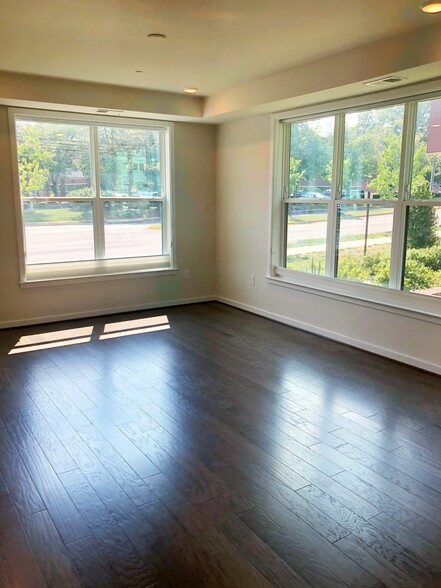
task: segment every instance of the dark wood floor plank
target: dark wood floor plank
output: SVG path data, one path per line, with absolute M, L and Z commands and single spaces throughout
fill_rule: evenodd
M 359 424 L 349 419 L 345 419 L 343 415 L 336 414 L 328 411 L 325 418 L 330 428 L 333 428 L 332 432 L 338 436 L 338 432 L 336 429 L 340 428 L 349 431 L 370 442 L 389 451 L 400 448 L 403 444 L 401 440 L 398 440 L 386 430 L 375 433 Z M 304 410 L 306 411 L 299 412 L 298 415 L 314 422 L 317 418 L 311 410 Z
M 121 383 L 122 390 L 116 387 L 113 383 L 112 378 L 102 378 L 104 379 L 94 381 L 94 386 L 99 389 L 104 396 L 112 401 L 112 403 L 118 407 L 129 417 L 132 422 L 136 420 L 141 414 L 147 421 L 147 413 L 142 410 L 141 405 L 146 400 L 145 397 L 137 398 L 139 402 L 137 403 L 132 400 L 129 393 L 124 388 Z M 155 426 L 156 422 L 150 419 L 150 426 Z M 179 427 L 178 423 L 175 424 Z
M 284 520 L 289 528 L 301 526 L 305 522 L 320 535 L 332 542 L 348 533 L 336 520 L 328 516 L 321 510 L 312 505 L 301 496 L 299 491 L 290 495 L 290 502 L 286 505 L 271 494 L 270 488 L 256 483 L 243 472 L 233 468 L 222 470 L 221 475 L 232 490 L 244 496 L 252 498 L 252 505 L 243 510 L 248 510 L 253 506 L 257 506 L 265 512 L 272 512 L 272 518 L 277 517 L 277 520 Z
M 33 549 L 48 586 L 51 588 L 57 588 L 61 586 L 68 588 L 81 588 L 81 582 L 65 547 L 47 511 L 43 511 L 26 516 L 22 520 L 23 524 L 28 538 Z
M 218 470 L 232 465 L 230 461 L 225 458 L 221 458 L 215 451 L 216 445 L 206 445 L 195 442 L 190 435 L 183 435 L 174 428 L 170 431 L 160 425 L 149 431 L 149 434 L 159 442 L 163 442 L 162 446 L 168 451 L 174 451 L 173 455 L 179 454 L 180 456 L 191 458 L 192 466 L 207 475 L 207 469 L 214 472 Z
M 110 511 L 80 471 L 76 470 L 60 475 L 60 478 L 76 506 L 84 518 L 94 538 L 107 559 L 109 567 L 117 578 L 119 585 L 123 586 L 140 587 L 148 585 L 156 581 L 156 573 L 145 562 L 134 548 L 128 537 L 116 521 Z
M 422 585 L 406 574 L 364 543 L 354 535 L 348 535 L 334 544 L 358 564 L 370 573 L 381 582 L 381 585 L 390 588 L 416 588 Z
M 294 486 L 291 482 L 290 470 L 287 468 L 286 475 L 283 475 L 283 481 L 290 485 L 289 487 L 295 490 L 299 489 L 313 483 L 332 495 L 344 497 L 347 504 L 351 505 L 354 511 L 367 518 L 378 514 L 379 510 L 359 496 L 337 482 L 334 479 L 323 474 L 305 462 L 302 466 L 302 473 L 305 477 L 300 485 Z M 283 465 L 278 460 L 279 451 L 277 444 L 269 443 L 264 439 L 256 439 L 255 441 L 259 443 L 260 449 L 265 448 L 276 461 L 268 461 L 268 454 L 265 453 L 266 457 L 264 463 L 268 468 L 268 462 L 272 469 L 273 475 L 282 480 L 282 475 L 284 472 Z M 243 469 L 247 472 L 254 470 L 253 479 L 258 482 L 260 478 L 264 478 L 264 472 L 251 462 L 242 454 L 228 446 L 227 455 L 233 453 L 233 463 L 239 469 Z M 257 456 L 260 458 L 261 454 L 252 449 L 247 445 L 247 449 L 252 457 Z M 223 446 L 219 446 L 216 450 L 224 450 Z M 275 487 L 274 483 L 270 488 Z
M 221 463 L 223 467 L 216 467 L 214 472 L 204 457 L 199 458 L 200 448 L 194 448 L 193 439 L 185 440 L 180 435 L 179 440 L 163 428 L 159 427 L 149 431 L 149 435 L 169 454 L 173 456 L 178 464 L 184 468 L 193 477 L 189 480 L 198 480 L 201 488 L 194 487 L 194 482 L 181 484 L 176 478 L 172 480 L 175 486 L 180 489 L 192 503 L 197 504 L 202 503 L 214 497 L 221 497 L 227 499 L 234 512 L 240 512 L 256 506 L 249 498 L 239 495 L 234 490 L 217 472 L 232 467 L 224 456 L 218 456 L 211 445 L 201 449 L 214 453 L 211 460 Z M 170 479 L 170 474 L 166 474 Z
M 368 454 L 348 444 L 338 447 L 339 451 L 348 457 L 352 460 L 365 467 L 369 471 L 364 471 L 367 478 L 372 479 L 370 472 L 375 472 L 375 473 L 425 501 L 435 506 L 440 506 L 441 493 L 421 482 L 417 478 L 417 472 L 412 476 L 405 473 L 380 460 L 373 458 Z M 314 449 L 316 450 L 320 449 L 318 445 Z
M 73 378 L 77 377 L 81 377 L 81 372 L 78 368 L 79 363 L 68 361 L 66 357 L 66 349 L 61 347 L 54 350 L 51 357 L 55 365 L 46 369 L 46 371 L 51 379 L 55 381 L 59 385 L 78 407 L 82 409 L 91 408 L 94 404 L 81 391 L 77 389 L 73 382 Z
M 45 505 L 26 467 L 10 437 L 5 428 L 0 429 L 0 469 L 2 472 L 13 502 L 20 516 L 22 516 L 43 510 Z
M 236 431 L 241 432 L 253 427 L 252 416 L 248 413 L 244 414 L 238 414 L 232 409 L 229 410 L 219 407 L 215 401 L 211 399 L 209 395 L 198 386 L 196 387 L 176 381 L 177 382 L 159 384 L 153 387 L 149 392 L 149 397 L 160 406 L 165 398 L 170 402 L 175 403 L 184 410 L 188 410 L 190 414 L 198 419 L 199 429 L 204 428 L 209 436 L 204 440 L 208 443 L 215 442 L 219 440 L 210 430 L 210 420 L 213 418 Z M 209 441 L 211 437 L 214 441 Z
M 224 534 L 236 545 L 243 555 L 247 559 L 265 576 L 272 586 L 281 588 L 289 586 L 293 588 L 311 586 L 298 574 L 265 543 L 256 535 L 236 516 L 230 511 L 224 501 L 215 498 L 197 506 L 198 510 L 204 518 L 208 518 L 221 529 Z
M 322 442 L 326 444 L 331 447 L 336 448 L 344 444 L 346 442 L 336 437 L 332 432 L 328 432 L 315 424 L 308 421 L 304 421 L 295 426 L 302 430 L 311 435 L 315 440 L 315 442 Z M 312 446 L 315 443 L 311 443 Z
M 63 413 L 53 401 L 45 392 L 42 387 L 38 385 L 40 389 L 32 395 L 32 400 L 36 407 L 37 408 L 29 408 L 29 412 L 37 411 L 44 417 L 64 445 L 68 445 L 80 441 L 81 439 L 76 431 L 65 417 Z
M 181 511 L 182 499 L 172 490 L 166 494 L 167 507 L 154 503 L 139 508 L 150 520 L 156 533 L 164 538 L 170 549 L 179 550 L 179 558 L 186 572 L 193 578 L 195 585 L 240 588 L 245 585 L 268 588 L 272 585 L 243 557 L 238 549 L 221 533 L 202 519 L 194 506 L 187 503 L 189 510 L 186 514 Z M 168 529 L 166 539 L 164 534 Z
M 161 391 L 155 390 L 154 386 L 149 390 L 148 397 L 148 404 L 154 403 L 159 406 L 171 416 L 181 415 L 179 420 L 184 419 L 188 427 L 192 428 L 203 443 L 215 443 L 220 440 L 219 436 L 211 430 L 209 426 L 204 422 L 204 418 L 187 402 L 185 402 L 175 389 L 170 386 L 166 382 L 159 385 Z
M 423 420 L 420 420 L 419 423 L 420 428 L 419 430 L 426 435 L 427 435 L 434 438 L 434 439 L 441 440 L 441 426 L 433 425 L 429 425 L 428 427 L 426 422 L 425 424 Z
M 88 420 L 80 409 L 64 392 L 54 381 L 45 374 L 42 376 L 40 372 L 35 376 L 47 395 L 62 413 L 65 418 L 75 430 L 80 427 L 89 424 Z
M 11 588 L 11 585 L 7 577 L 5 568 L 0 558 L 0 585 L 4 588 Z
M 71 365 L 75 365 L 76 369 L 80 372 L 81 376 L 79 377 L 86 376 L 91 382 L 102 379 L 104 366 L 94 358 L 94 357 L 89 351 L 89 346 L 80 346 L 74 349 L 68 347 L 63 349 L 63 356 Z
M 260 471 L 262 476 L 265 475 L 262 468 L 270 472 L 273 477 L 275 477 L 290 487 L 296 489 L 308 484 L 308 480 L 304 477 L 303 473 L 299 473 L 288 467 L 280 461 L 275 461 L 271 455 L 264 449 L 245 437 L 213 420 L 212 425 L 219 433 L 223 437 L 224 442 L 217 445 L 214 450 L 217 451 L 219 447 L 227 445 L 236 449 L 231 453 L 236 457 L 245 456 L 249 456 L 250 467 L 255 467 L 256 471 Z M 304 462 L 305 468 L 309 466 Z
M 102 436 L 96 428 L 91 425 L 90 427 L 82 428 L 80 432 L 82 437 L 88 446 L 101 463 L 109 472 L 122 489 L 137 507 L 154 500 L 151 492 L 146 484 L 122 457 L 118 451 Z
M 85 410 L 86 415 L 97 429 L 109 442 L 117 447 L 119 452 L 123 458 L 134 470 L 141 478 L 153 475 L 159 472 L 157 468 L 139 448 L 113 423 L 97 409 Z
M 318 444 L 313 447 L 313 451 L 332 462 L 339 465 L 343 471 L 349 472 L 362 480 L 371 486 L 418 513 L 431 519 L 436 523 L 441 524 L 441 512 L 438 506 L 441 495 L 420 483 L 416 482 L 412 479 L 397 471 L 394 476 L 392 468 L 382 468 L 380 474 L 353 460 L 343 453 L 343 447 L 340 452 L 323 444 Z M 424 498 L 417 495 L 424 494 Z M 393 475 L 393 480 L 388 479 Z M 425 501 L 426 496 L 430 499 Z
M 353 447 L 372 457 L 377 461 L 388 465 L 418 480 L 438 492 L 441 492 L 441 477 L 431 473 L 421 467 L 415 462 L 410 461 L 399 456 L 392 452 L 383 449 L 366 441 L 359 437 L 341 429 L 334 433 L 348 443 L 337 448 L 340 451 L 344 453 L 349 450 L 348 447 Z
M 268 472 L 268 467 L 264 467 L 253 460 L 248 458 L 245 453 L 236 452 L 235 447 L 229 444 L 223 444 L 215 449 L 221 452 L 221 454 L 231 458 L 234 468 L 243 472 L 258 486 L 265 489 L 267 488 L 269 493 L 288 508 L 294 508 L 297 500 L 297 496 L 295 490 L 305 486 L 308 482 L 304 481 L 299 484 L 297 476 L 291 481 L 289 473 L 283 471 L 283 464 L 280 463 L 280 471 L 275 478 L 274 474 L 277 470 L 278 464 L 276 462 L 270 466 L 272 470 Z
M 306 488 L 300 492 L 330 516 L 336 519 L 344 527 L 383 557 L 417 581 L 423 583 L 432 578 L 436 578 L 436 570 L 432 570 L 421 560 L 414 554 L 387 535 L 382 535 L 372 523 L 363 519 L 351 511 L 343 504 L 334 499 L 330 496 L 313 487 Z
M 101 389 L 96 383 L 91 381 L 86 376 L 82 376 L 71 379 L 75 384 L 91 401 L 96 408 L 104 414 L 106 418 L 113 422 L 116 426 L 117 425 L 132 421 L 132 419 L 125 411 L 108 396 L 103 393 Z
M 197 585 L 194 579 L 186 570 L 187 566 L 182 553 L 186 551 L 186 546 L 179 543 L 180 535 L 175 532 L 175 528 L 172 527 L 172 538 L 168 537 L 167 532 L 168 529 L 164 526 L 165 535 L 157 534 L 152 532 L 140 535 L 132 539 L 137 552 L 142 559 L 159 570 L 161 574 L 170 584 L 174 588 L 192 588 Z M 196 567 L 199 561 L 195 555 L 190 567 Z M 201 582 L 199 585 L 204 586 Z
M 79 443 L 70 447 L 69 450 L 82 472 L 115 519 L 124 531 L 129 537 L 146 532 L 151 530 L 150 526 L 146 520 L 140 515 L 133 503 L 104 466 L 99 461 L 85 443 Z
M 331 587 L 343 586 L 342 582 L 321 562 L 315 557 L 311 555 L 301 542 L 295 540 L 277 525 L 256 509 L 239 514 L 239 518 L 265 543 L 294 570 L 312 586 L 323 587 L 321 586 Z
M 389 482 L 385 481 L 382 486 L 381 483 L 377 483 L 373 475 L 369 483 L 359 477 L 354 475 L 348 471 L 345 471 L 332 477 L 349 489 L 364 497 L 369 502 L 384 511 L 390 501 L 394 501 L 434 523 L 441 526 L 441 510 L 423 501 L 416 496 Z M 382 492 L 377 488 L 382 487 Z
M 305 378 L 304 371 L 296 369 L 294 373 L 289 376 L 289 379 L 285 379 L 282 384 L 281 392 L 283 396 L 302 406 L 304 410 L 311 410 L 318 413 L 322 412 L 324 404 L 324 399 L 326 400 L 328 389 L 332 390 L 333 401 L 326 409 L 335 416 L 341 415 L 349 411 L 354 410 L 361 412 L 365 417 L 377 412 L 369 406 L 365 408 L 365 402 L 359 402 L 346 392 L 338 379 L 339 375 L 338 373 L 331 382 L 328 380 L 329 374 L 322 378 L 318 377 L 314 378 L 313 373 L 308 374 L 309 380 Z M 330 429 L 339 427 L 337 423 L 328 421 L 326 425 Z M 299 412 L 297 416 L 305 417 L 305 412 Z M 324 370 L 332 370 L 332 367 L 328 365 Z
M 250 496 L 257 505 L 258 509 L 272 520 L 288 534 L 294 538 L 313 555 L 323 562 L 338 576 L 344 581 L 349 578 L 353 580 L 354 569 L 349 559 L 340 557 L 339 553 L 328 540 L 324 538 L 330 531 L 335 541 L 337 536 L 336 529 L 342 528 L 319 510 L 310 509 L 309 515 L 303 520 L 295 510 L 291 511 L 273 497 L 265 490 L 256 485 L 239 471 L 222 470 L 221 474 L 236 490 Z M 367 579 L 362 577 L 357 580 L 362 583 Z M 304 512 L 308 512 L 305 506 Z M 369 578 L 368 585 L 371 583 Z
M 26 425 L 31 432 L 42 449 L 54 470 L 58 474 L 73 469 L 77 466 L 70 457 L 63 444 L 44 418 L 38 411 L 26 411 L 24 414 L 22 413 Z
M 376 433 L 380 432 L 387 429 L 384 423 L 380 422 L 377 422 L 372 418 L 377 415 L 372 415 L 369 417 L 365 417 L 354 410 L 343 413 L 340 415 L 342 422 L 346 422 L 347 419 L 360 425 L 364 428 Z
M 314 446 L 308 447 L 304 447 L 280 432 L 275 432 L 268 430 L 266 435 L 253 429 L 244 433 L 245 437 L 262 448 L 262 441 L 265 441 L 265 447 L 274 447 L 278 455 L 278 459 L 296 472 L 304 472 L 304 477 L 308 479 L 317 473 L 312 469 L 314 468 L 330 477 L 344 469 L 328 459 L 322 459 L 313 448 Z
M 431 544 L 423 538 L 410 530 L 384 513 L 370 519 L 370 523 L 376 527 L 383 535 L 389 536 L 410 551 L 419 557 L 423 561 L 427 563 L 434 572 L 434 576 L 441 582 L 441 549 Z
M 110 567 L 108 562 L 96 541 L 93 537 L 86 537 L 70 544 L 66 547 L 72 560 L 83 583 L 86 588 L 108 588 L 116 585 L 117 579 Z
M 36 570 L 35 585 L 61 585 L 191 588 L 247 588 L 277 586 L 431 587 L 441 585 L 441 378 L 215 302 L 5 330 L 0 338 L 0 501 L 5 501 L 5 521 L 0 514 L 0 586 L 34 585 L 20 561 Z M 68 337 L 79 328 L 94 332 L 90 343 L 9 355 L 9 351 L 20 342 Z M 106 328 L 126 329 L 151 321 L 168 321 L 171 329 L 104 340 L 99 338 Z
M 120 427 L 127 435 L 152 461 L 155 465 L 158 472 L 165 472 L 170 481 L 178 488 L 184 488 L 188 496 L 195 502 L 199 502 L 207 500 L 216 495 L 216 488 L 209 480 L 195 477 L 188 469 L 184 467 L 167 451 L 158 443 L 155 440 L 152 433 L 144 431 L 135 423 L 130 423 Z
M 54 523 L 64 542 L 68 543 L 89 535 L 89 531 L 82 518 L 70 499 L 57 476 L 40 447 L 36 445 L 29 445 L 25 452 L 22 448 L 20 452 L 23 460 L 32 477 L 33 481 L 51 516 Z
M 16 446 L 20 450 L 27 450 L 28 445 L 37 446 L 38 443 L 25 421 L 22 414 L 18 408 L 11 406 L 9 406 L 3 413 L 6 426 L 5 428 Z
M 439 456 L 440 452 L 439 450 L 430 450 L 423 448 L 419 448 L 410 444 L 404 444 L 394 450 L 394 454 L 407 460 L 421 467 L 431 473 L 441 478 L 441 465 Z
M 22 526 L 9 495 L 0 496 L 0 556 L 9 585 L 14 588 L 46 588 L 47 585 L 43 576 L 32 549 L 26 537 Z
M 1 472 L 1 465 L 0 465 L 0 497 L 9 493 L 9 489 L 8 488 L 4 477 L 2 473 Z M 0 460 L 0 464 L 1 464 L 1 462 Z

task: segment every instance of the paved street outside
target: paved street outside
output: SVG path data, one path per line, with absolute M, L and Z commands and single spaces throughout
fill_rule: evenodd
M 27 263 L 47 263 L 61 261 L 90 260 L 94 258 L 93 235 L 93 227 L 89 224 L 60 224 L 58 225 L 28 225 L 26 229 Z M 162 233 L 160 229 L 151 229 L 148 225 L 126 223 L 122 224 L 110 224 L 105 227 L 106 257 L 129 257 L 149 255 L 160 255 L 162 251 Z M 326 233 L 327 225 L 326 221 L 288 224 L 288 244 L 294 245 L 300 241 L 321 239 L 322 243 L 290 247 L 287 251 L 288 255 L 313 253 L 325 250 Z M 346 238 L 352 235 L 354 239 L 341 240 L 340 249 L 364 247 L 364 238 L 360 239 L 360 235 L 364 235 L 366 227 L 366 217 L 344 217 L 341 222 L 340 236 Z M 369 234 L 377 234 L 374 238 L 368 238 L 368 244 L 386 244 L 391 242 L 391 236 L 378 237 L 378 233 L 392 233 L 393 213 L 377 215 L 373 214 L 369 217 Z M 439 216 L 441 225 L 441 210 Z
M 61 261 L 89 260 L 94 258 L 93 231 L 92 225 L 59 224 L 61 225 L 52 225 L 26 226 L 27 263 L 45 263 Z M 151 229 L 146 225 L 127 224 L 108 224 L 105 229 L 106 247 L 106 256 L 112 258 L 157 255 L 162 255 L 162 231 L 158 229 Z
M 308 245 L 289 247 L 287 251 L 288 255 L 312 253 L 325 251 L 326 241 L 326 233 L 327 225 L 326 221 L 320 221 L 309 223 L 288 225 L 288 245 L 300 241 L 316 239 L 323 239 L 322 243 Z M 364 239 L 359 239 L 360 235 L 364 235 L 366 228 L 366 218 L 352 217 L 347 217 L 342 220 L 340 231 L 341 237 L 354 236 L 359 238 L 351 240 L 342 240 L 339 245 L 340 249 L 359 247 L 364 247 Z M 392 232 L 393 213 L 389 214 L 375 215 L 369 216 L 369 234 L 374 234 Z M 372 245 L 375 244 L 389 244 L 392 238 L 387 236 L 383 237 L 368 238 L 368 243 Z

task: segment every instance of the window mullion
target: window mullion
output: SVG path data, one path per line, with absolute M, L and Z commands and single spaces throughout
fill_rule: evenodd
M 332 170 L 332 199 L 328 208 L 327 242 L 326 247 L 326 261 L 325 276 L 334 277 L 335 273 L 336 251 L 336 240 L 338 212 L 338 204 L 340 197 L 341 199 L 344 150 L 344 129 L 345 119 L 343 113 L 336 116 L 335 121 L 333 163 Z
M 282 125 L 281 143 L 281 147 L 283 151 L 283 163 L 282 172 L 279 179 L 277 188 L 278 192 L 276 198 L 280 199 L 280 233 L 282 236 L 282 252 L 278 254 L 279 263 L 282 262 L 283 267 L 286 267 L 287 261 L 288 229 L 288 211 L 289 207 L 286 200 L 290 197 L 289 191 L 290 179 L 291 145 L 291 125 Z
M 92 181 L 94 197 L 93 201 L 93 205 L 95 257 L 97 259 L 103 259 L 105 255 L 104 217 L 103 208 L 104 203 L 101 199 L 100 180 L 100 167 L 98 141 L 98 129 L 97 125 L 92 125 L 90 129 L 91 131 L 90 140 L 92 157 L 91 168 Z
M 169 162 L 167 159 L 167 147 L 166 143 L 168 140 L 168 136 L 163 132 L 159 133 L 160 155 L 160 171 L 161 183 L 160 194 L 162 198 L 162 252 L 163 254 L 167 253 L 167 249 L 171 240 L 170 234 L 171 230 L 169 208 L 169 197 L 170 187 L 167 181 L 169 174 L 168 170 Z
M 288 196 L 289 171 L 290 161 L 290 126 L 277 121 L 274 129 L 273 154 L 273 177 L 272 198 L 274 221 L 271 226 L 271 250 L 270 273 L 273 273 L 275 267 L 286 265 L 286 238 L 287 216 L 287 207 L 286 200 Z
M 410 196 L 413 161 L 414 136 L 415 132 L 417 102 L 407 103 L 405 109 L 403 125 L 403 134 L 401 156 L 398 201 L 394 208 L 394 215 L 392 233 L 391 260 L 389 287 L 395 289 L 401 289 L 404 258 L 405 243 L 406 207 L 405 202 Z

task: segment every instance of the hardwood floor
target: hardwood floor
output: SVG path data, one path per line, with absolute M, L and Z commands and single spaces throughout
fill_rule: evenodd
M 295 587 L 441 587 L 441 378 L 215 303 L 0 331 L 0 586 L 7 588 L 128 587 L 220 588 Z

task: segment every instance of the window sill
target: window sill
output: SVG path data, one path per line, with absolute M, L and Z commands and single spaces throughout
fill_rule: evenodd
M 20 288 L 28 288 L 54 286 L 87 283 L 99 281 L 106 281 L 122 279 L 127 279 L 162 276 L 171 275 L 176 275 L 178 271 L 177 268 L 168 268 L 160 269 L 157 268 L 148 270 L 137 270 L 114 272 L 76 276 L 56 277 L 24 280 L 20 282 Z
M 377 286 L 346 281 L 323 276 L 310 275 L 277 267 L 274 275 L 267 276 L 268 283 L 276 286 L 289 288 L 332 299 L 385 312 L 396 314 L 441 325 L 441 299 L 436 299 L 424 295 L 388 289 Z

